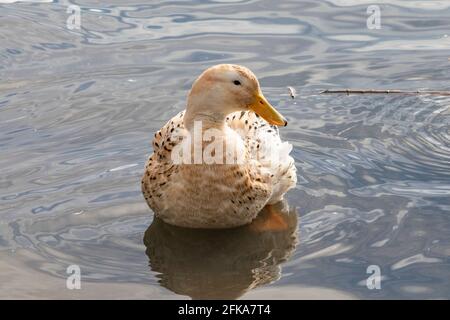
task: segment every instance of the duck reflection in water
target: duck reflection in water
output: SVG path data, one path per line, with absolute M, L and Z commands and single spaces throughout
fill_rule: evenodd
M 183 228 L 170 225 L 156 218 L 145 232 L 144 241 L 152 270 L 159 273 L 159 281 L 162 286 L 180 295 L 187 295 L 194 299 L 234 299 L 238 298 L 248 291 L 259 286 L 273 282 L 279 279 L 281 275 L 281 263 L 286 261 L 291 255 L 297 243 L 297 216 L 296 209 L 290 211 L 286 202 L 281 202 L 277 204 L 265 207 L 251 224 L 233 229 L 214 230 L 194 229 Z

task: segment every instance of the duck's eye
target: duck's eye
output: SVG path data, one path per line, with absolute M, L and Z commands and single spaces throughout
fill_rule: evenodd
M 238 86 L 239 85 L 241 85 L 241 82 L 238 80 L 234 80 L 233 83 Z

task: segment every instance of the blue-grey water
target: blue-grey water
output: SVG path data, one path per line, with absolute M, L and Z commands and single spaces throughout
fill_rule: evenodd
M 328 298 L 386 299 L 450 298 L 450 97 L 431 95 L 319 95 L 322 89 L 353 88 L 450 90 L 450 1 L 405 0 L 377 1 L 380 11 L 380 29 L 367 28 L 367 10 L 374 1 L 340 0 L 271 1 L 247 0 L 160 1 L 0 1 L 0 298 L 128 298 L 151 299 L 193 298 Z M 152 134 L 181 109 L 192 81 L 207 67 L 219 63 L 236 63 L 250 67 L 259 78 L 265 95 L 289 120 L 289 126 L 281 129 L 282 138 L 293 143 L 299 183 L 288 195 L 287 229 L 280 231 L 257 232 L 252 226 L 229 231 L 203 232 L 173 228 L 154 219 L 140 192 L 140 177 L 151 148 Z M 81 290 L 66 289 L 67 268 L 71 265 L 81 267 Z M 69 30 L 67 7 L 73 3 L 81 7 L 80 29 Z M 380 288 L 368 289 L 369 270 L 380 270 Z M 287 85 L 296 88 L 298 95 L 294 100 L 288 94 Z

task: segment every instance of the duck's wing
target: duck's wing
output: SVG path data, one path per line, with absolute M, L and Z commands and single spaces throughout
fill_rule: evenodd
M 296 185 L 297 179 L 294 159 L 289 155 L 292 150 L 292 146 L 290 143 L 281 141 L 279 133 L 278 127 L 270 125 L 263 119 L 252 111 L 234 112 L 228 116 L 226 120 L 227 125 L 241 136 L 245 143 L 246 148 L 249 153 L 251 159 L 258 169 L 259 174 L 263 175 L 268 182 L 272 184 L 272 195 L 268 203 L 274 203 L 282 199 L 284 193 Z
M 170 153 L 172 149 L 175 145 L 181 141 L 181 135 L 178 133 L 182 130 L 184 130 L 184 126 L 183 119 L 185 111 L 183 110 L 167 122 L 160 130 L 155 133 L 154 138 L 152 142 L 154 153 L 157 157 L 156 161 L 157 160 L 162 160 L 170 158 Z
M 161 186 L 165 185 L 174 168 L 172 161 L 171 153 L 174 147 L 183 140 L 182 136 L 179 133 L 184 130 L 183 119 L 184 111 L 182 111 L 166 123 L 160 130 L 155 133 L 152 143 L 153 149 L 153 154 L 148 159 L 146 163 L 144 176 L 143 177 L 142 184 L 144 195 L 150 191 L 154 192 L 154 190 L 145 190 L 150 186 L 150 181 L 154 181 Z
M 153 148 L 153 153 L 148 159 L 146 163 L 144 175 L 142 178 L 142 190 L 145 198 L 150 207 L 156 212 L 165 207 L 167 199 L 164 198 L 161 189 L 169 184 L 169 178 L 173 172 L 175 167 L 171 162 L 171 155 L 172 149 L 183 139 L 177 134 L 180 130 L 184 130 L 183 119 L 184 111 L 182 111 L 166 123 L 160 130 L 156 132 L 152 142 Z

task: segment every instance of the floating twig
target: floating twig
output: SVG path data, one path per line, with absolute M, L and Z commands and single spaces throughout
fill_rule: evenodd
M 385 90 L 363 89 L 344 89 L 332 90 L 328 89 L 320 92 L 320 94 L 335 94 L 344 93 L 348 95 L 351 94 L 398 94 L 417 95 L 424 94 L 433 95 L 450 96 L 450 91 L 445 91 L 423 90 L 425 91 L 417 90 L 412 91 L 404 90 Z

